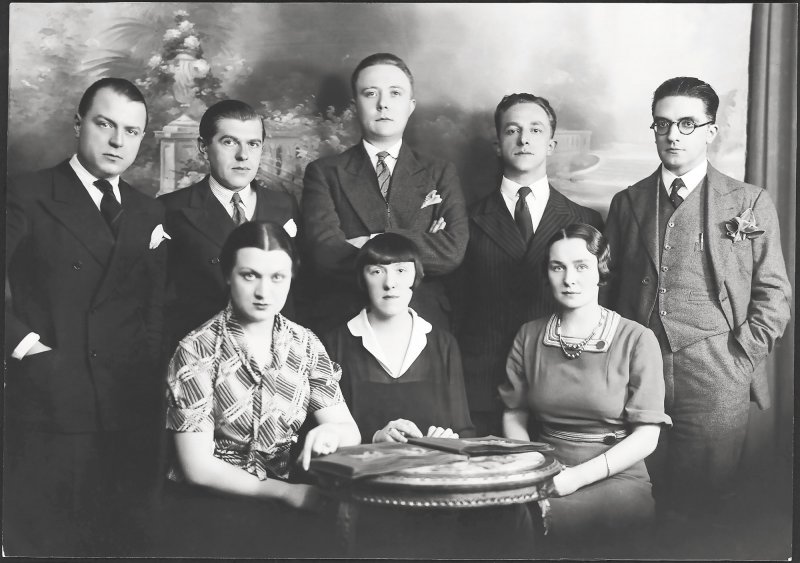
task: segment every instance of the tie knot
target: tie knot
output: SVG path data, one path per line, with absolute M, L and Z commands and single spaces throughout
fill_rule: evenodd
M 242 200 L 238 192 L 234 192 L 231 199 L 234 205 L 238 205 L 242 203 Z
M 378 152 L 377 155 L 379 162 L 383 162 L 389 154 L 387 151 L 380 151 L 382 152 Z
M 100 179 L 94 182 L 94 186 L 101 190 L 104 194 L 109 193 L 113 193 L 113 189 L 111 183 L 104 179 Z
M 532 192 L 531 188 L 527 186 L 524 186 L 519 188 L 518 193 L 519 198 L 522 199 L 526 198 L 528 195 L 532 193 Z
M 676 191 L 680 189 L 686 187 L 685 184 L 681 178 L 675 178 L 672 183 L 670 188 L 674 191 Z

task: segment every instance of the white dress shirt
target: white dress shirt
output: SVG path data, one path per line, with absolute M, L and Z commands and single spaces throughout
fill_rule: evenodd
M 708 161 L 704 159 L 701 163 L 680 177 L 686 185 L 678 190 L 678 195 L 685 200 L 692 191 L 699 186 L 706 175 L 707 171 Z M 673 181 L 679 177 L 666 169 L 662 164 L 661 169 L 661 177 L 668 196 L 671 194 L 671 186 Z
M 256 193 L 251 184 L 237 191 L 231 190 L 224 187 L 214 179 L 213 175 L 209 175 L 209 185 L 213 194 L 223 206 L 232 219 L 235 207 L 232 201 L 233 193 L 239 193 L 245 213 L 245 216 L 248 221 L 252 220 L 255 212 L 257 197 Z
M 533 232 L 537 230 L 549 198 L 549 182 L 546 175 L 529 185 L 531 192 L 526 198 L 531 217 Z M 503 199 L 513 219 L 518 197 L 518 190 L 523 186 L 503 176 L 500 188 Z
M 366 150 L 374 168 L 377 174 L 378 152 L 384 151 L 389 153 L 387 157 L 384 160 L 388 167 L 391 175 L 392 175 L 396 164 L 402 144 L 402 138 L 394 145 L 386 149 L 380 149 L 374 146 L 365 140 L 362 140 L 363 145 Z
M 69 164 L 74 171 L 92 199 L 99 211 L 103 195 L 103 192 L 97 187 L 94 184 L 98 179 L 86 170 L 78 159 L 77 155 L 73 155 L 69 161 Z M 111 184 L 114 196 L 118 202 L 122 203 L 119 187 L 119 175 L 105 179 Z

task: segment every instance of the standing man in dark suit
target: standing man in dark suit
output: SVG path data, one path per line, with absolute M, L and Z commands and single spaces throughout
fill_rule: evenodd
M 665 410 L 673 418 L 673 427 L 662 434 L 658 449 L 648 464 L 654 479 L 656 498 L 665 514 L 693 514 L 700 519 L 714 513 L 731 494 L 746 434 L 751 397 L 763 409 L 770 404 L 763 362 L 786 327 L 790 314 L 790 287 L 780 246 L 779 226 L 775 209 L 767 191 L 723 175 L 707 162 L 707 149 L 717 136 L 716 113 L 720 101 L 710 85 L 696 78 L 678 77 L 665 81 L 654 93 L 652 107 L 654 138 L 662 165 L 652 175 L 613 196 L 605 231 L 610 242 L 614 276 L 605 300 L 610 308 L 651 328 L 660 340 L 666 385 Z
M 225 100 L 211 106 L 200 120 L 198 149 L 210 165 L 210 174 L 196 184 L 160 197 L 166 208 L 166 230 L 170 239 L 168 243 L 168 278 L 170 287 L 167 320 L 170 354 L 179 340 L 223 309 L 228 302 L 228 289 L 219 264 L 219 256 L 226 238 L 237 225 L 252 220 L 271 221 L 283 226 L 292 238 L 297 234 L 295 219 L 298 215 L 297 204 L 289 194 L 268 189 L 256 184 L 255 178 L 259 169 L 265 135 L 263 121 L 251 106 L 238 100 Z M 287 300 L 287 314 L 292 315 L 291 301 Z
M 363 59 L 352 73 L 351 84 L 363 140 L 340 155 L 320 159 L 310 164 L 305 172 L 302 208 L 303 226 L 310 277 L 307 298 L 313 302 L 304 320 L 315 330 L 325 332 L 354 317 L 363 305 L 356 283 L 355 258 L 359 248 L 371 237 L 384 232 L 396 232 L 413 240 L 421 252 L 425 278 L 415 292 L 410 306 L 435 326 L 449 330 L 451 307 L 440 276 L 450 273 L 461 263 L 468 238 L 468 230 L 465 204 L 454 166 L 448 162 L 413 151 L 403 140 L 403 133 L 415 106 L 412 75 L 405 63 L 394 54 L 378 53 Z
M 106 77 L 89 86 L 81 99 L 73 124 L 78 141 L 77 154 L 57 166 L 8 180 L 5 344 L 7 368 L 5 399 L 4 549 L 7 555 L 91 555 L 132 553 L 120 533 L 134 533 L 141 526 L 130 519 L 134 501 L 146 498 L 147 479 L 156 476 L 155 438 L 160 425 L 162 317 L 165 254 L 162 205 L 136 191 L 119 177 L 135 160 L 147 123 L 147 109 L 141 92 L 127 80 Z
M 460 275 L 461 297 L 459 316 L 463 323 L 459 331 L 470 410 L 479 435 L 501 435 L 503 406 L 499 399 L 498 386 L 504 379 L 506 359 L 517 331 L 524 322 L 555 312 L 556 304 L 543 272 L 547 240 L 559 229 L 573 223 L 585 223 L 602 228 L 600 213 L 572 202 L 549 184 L 546 172 L 547 157 L 555 150 L 556 114 L 545 98 L 526 93 L 506 95 L 497 106 L 494 117 L 498 141 L 498 154 L 502 161 L 503 175 L 496 190 L 470 207 L 469 218 L 469 242 Z

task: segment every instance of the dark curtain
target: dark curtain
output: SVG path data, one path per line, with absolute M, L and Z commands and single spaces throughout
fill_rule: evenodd
M 794 314 L 796 214 L 797 98 L 797 4 L 755 4 L 753 8 L 749 70 L 748 130 L 745 181 L 765 188 L 775 203 L 780 223 L 782 248 L 793 289 L 792 318 L 785 334 L 768 360 L 767 368 L 774 407 L 764 412 L 753 408 L 745 462 L 752 467 L 772 463 L 791 464 L 794 393 Z

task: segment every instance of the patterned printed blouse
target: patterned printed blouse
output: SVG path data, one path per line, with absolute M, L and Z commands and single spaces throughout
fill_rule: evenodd
M 290 447 L 297 439 L 297 433 L 309 413 L 344 402 L 339 385 L 341 370 L 339 365 L 331 361 L 319 339 L 311 331 L 292 322 L 280 315 L 275 316 L 271 363 L 262 370 L 246 350 L 243 329 L 234 317 L 230 302 L 226 309 L 186 336 L 180 343 L 169 365 L 167 399 L 167 428 L 177 432 L 214 432 L 215 456 L 264 480 L 271 477 L 287 479 L 290 467 Z M 176 465 L 170 470 L 169 478 L 180 481 L 184 478 Z

